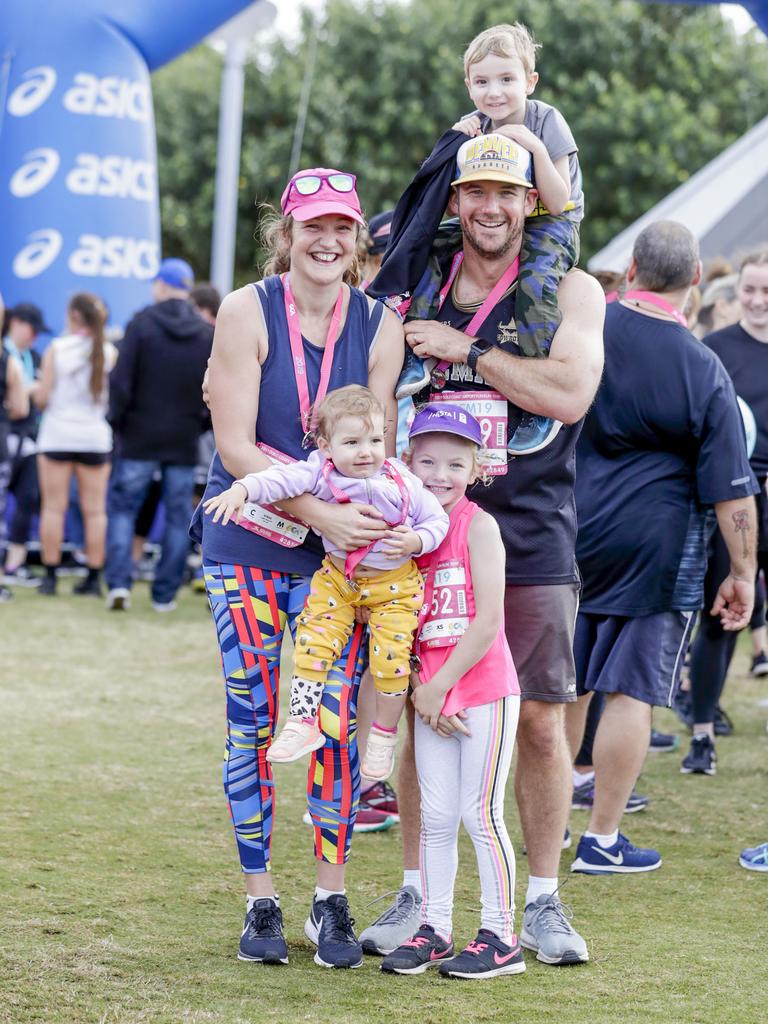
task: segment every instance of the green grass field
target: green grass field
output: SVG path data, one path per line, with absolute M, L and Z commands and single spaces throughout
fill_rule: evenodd
M 0 608 L 1 906 L 0 1021 L 118 1024 L 287 1022 L 493 1022 L 751 1024 L 768 1020 L 768 876 L 744 871 L 736 863 L 741 846 L 768 839 L 768 736 L 766 732 L 768 685 L 749 679 L 745 653 L 740 652 L 724 701 L 736 724 L 736 736 L 719 742 L 720 772 L 714 779 L 679 775 L 680 753 L 651 756 L 640 787 L 653 798 L 650 810 L 624 820 L 633 841 L 661 849 L 666 863 L 652 876 L 593 878 L 570 875 L 563 894 L 591 948 L 591 964 L 575 968 L 547 968 L 528 955 L 528 972 L 479 985 L 442 980 L 434 974 L 409 979 L 383 976 L 372 958 L 360 970 L 343 972 L 318 969 L 302 930 L 313 886 L 310 830 L 302 824 L 304 773 L 299 765 L 280 770 L 274 861 L 290 946 L 290 966 L 273 969 L 235 959 L 243 912 L 242 885 L 220 784 L 225 714 L 213 630 L 203 598 L 185 592 L 175 615 L 155 615 L 142 585 L 130 614 L 109 614 L 92 598 L 46 600 L 27 590 Z M 347 885 L 359 929 L 379 911 L 366 903 L 400 883 L 398 828 L 386 833 L 355 838 Z M 465 943 L 477 928 L 479 892 L 471 848 L 462 837 L 462 867 L 456 895 L 456 938 Z M 519 847 L 516 813 L 510 799 L 507 822 Z M 665 711 L 656 725 L 675 731 L 676 720 Z M 586 815 L 576 811 L 571 824 L 578 836 Z M 520 855 L 518 893 L 522 888 L 526 860 Z

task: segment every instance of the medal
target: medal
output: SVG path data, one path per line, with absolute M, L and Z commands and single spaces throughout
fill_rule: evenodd
M 431 371 L 430 380 L 431 385 L 435 390 L 440 391 L 444 388 L 447 382 L 447 376 L 445 371 L 438 366 Z

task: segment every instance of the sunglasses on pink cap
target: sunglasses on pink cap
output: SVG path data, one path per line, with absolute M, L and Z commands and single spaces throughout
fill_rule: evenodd
M 330 174 L 310 174 L 294 178 L 290 183 L 289 192 L 295 189 L 298 194 L 305 197 L 313 195 L 320 191 L 324 181 L 335 191 L 343 194 L 354 192 L 356 185 L 356 175 L 340 172 L 335 172 Z

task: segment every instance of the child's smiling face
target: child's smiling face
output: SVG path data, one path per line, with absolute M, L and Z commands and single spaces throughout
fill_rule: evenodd
M 465 494 L 467 487 L 477 479 L 476 446 L 449 433 L 425 433 L 414 438 L 409 464 L 411 470 L 437 499 L 446 512 L 450 512 Z
M 537 72 L 527 73 L 519 57 L 506 57 L 489 54 L 469 67 L 469 76 L 465 81 L 471 100 L 481 113 L 491 118 L 494 126 L 515 123 L 522 123 L 524 119 L 526 98 L 533 92 L 538 79 Z

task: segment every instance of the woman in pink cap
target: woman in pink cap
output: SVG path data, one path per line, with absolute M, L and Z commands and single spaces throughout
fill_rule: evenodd
M 281 462 L 307 459 L 312 447 L 310 409 L 332 390 L 351 384 L 367 385 L 385 409 L 388 454 L 394 455 L 395 386 L 403 358 L 403 329 L 394 314 L 358 290 L 357 237 L 364 223 L 353 174 L 317 167 L 294 174 L 281 197 L 281 215 L 272 219 L 263 234 L 268 256 L 264 278 L 225 297 L 217 319 L 209 377 L 209 397 L 217 446 L 203 502 L 229 488 L 234 480 Z M 309 591 L 309 581 L 324 556 L 318 533 L 343 550 L 356 550 L 382 538 L 389 527 L 375 507 L 356 503 L 330 504 L 307 494 L 274 507 L 248 505 L 249 518 L 223 525 L 196 511 L 192 532 L 202 545 L 205 582 L 217 630 L 225 680 L 228 724 L 223 780 L 247 891 L 247 908 L 238 957 L 265 963 L 287 963 L 288 955 L 270 863 L 274 787 L 268 753 L 277 722 L 280 656 L 286 626 L 293 632 Z M 355 937 L 344 887 L 344 872 L 357 809 L 360 779 L 354 729 L 363 648 L 360 625 L 330 671 L 320 710 L 327 743 L 311 756 L 307 800 L 314 827 L 317 886 L 304 933 L 317 945 L 316 963 L 331 967 L 359 967 L 363 950 Z

